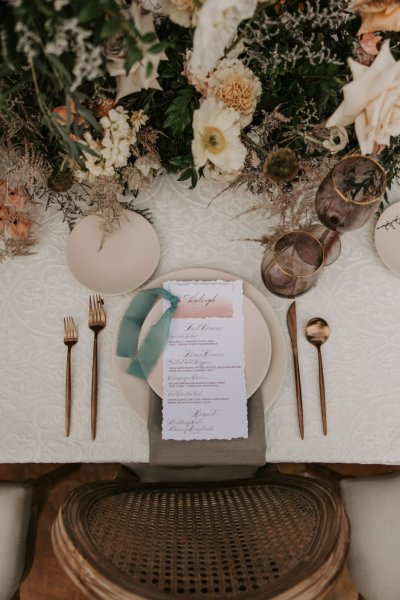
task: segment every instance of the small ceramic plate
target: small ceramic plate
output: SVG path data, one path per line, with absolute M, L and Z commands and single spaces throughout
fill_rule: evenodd
M 107 295 L 123 294 L 139 287 L 152 275 L 158 263 L 160 255 L 160 245 L 154 228 L 144 217 L 131 211 L 125 211 L 120 219 L 120 223 L 111 234 L 107 235 L 101 249 L 102 233 L 97 216 L 93 215 L 84 218 L 74 229 L 69 237 L 67 244 L 67 262 L 73 276 L 83 285 L 93 291 Z
M 387 267 L 396 274 L 400 275 L 400 202 L 396 202 L 388 207 L 381 215 L 375 227 L 375 244 L 378 255 Z
M 245 370 L 247 398 L 253 395 L 259 387 L 267 374 L 271 359 L 271 338 L 267 324 L 260 312 L 252 301 L 244 295 L 243 300 L 244 356 L 245 354 Z M 158 360 L 148 379 L 148 383 L 158 396 L 163 397 L 163 355 L 161 355 Z M 139 337 L 139 347 L 146 336 L 150 328 L 158 321 L 162 314 L 162 302 L 160 299 L 154 306 L 148 314 L 142 326 Z

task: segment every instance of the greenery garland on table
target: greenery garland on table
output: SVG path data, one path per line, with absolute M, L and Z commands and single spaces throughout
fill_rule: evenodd
M 58 206 L 71 227 L 80 215 L 94 213 L 102 215 L 105 231 L 110 231 L 124 207 L 135 209 L 134 197 L 162 172 L 175 172 L 180 180 L 195 186 L 200 176 L 226 183 L 227 187 L 245 186 L 257 196 L 254 206 L 279 219 L 268 240 L 286 227 L 306 224 L 316 219 L 312 206 L 316 187 L 337 156 L 354 152 L 375 155 L 387 171 L 389 184 L 399 173 L 400 96 L 400 0 L 326 0 L 136 0 L 129 2 L 118 0 L 7 0 L 0 3 L 1 76 L 0 81 L 0 166 L 4 179 L 0 185 L 0 257 L 31 252 L 34 201 Z M 342 88 L 353 80 L 343 102 Z

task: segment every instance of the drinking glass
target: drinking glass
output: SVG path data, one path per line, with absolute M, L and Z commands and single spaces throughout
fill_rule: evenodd
M 327 228 L 340 232 L 344 232 L 356 229 L 364 225 L 376 208 L 384 193 L 386 186 L 386 173 L 380 164 L 372 158 L 361 155 L 351 155 L 338 162 L 328 173 L 318 188 L 315 204 L 317 213 L 320 220 Z
M 304 228 L 304 231 L 307 231 L 316 237 L 322 244 L 324 251 L 324 266 L 328 266 L 334 263 L 340 255 L 341 251 L 341 233 L 327 228 L 320 223 L 316 223 Z
M 324 262 L 324 251 L 321 242 L 311 232 L 301 231 L 293 231 L 284 235 L 277 240 L 271 249 L 265 252 L 261 266 L 261 273 L 264 284 L 272 293 L 285 298 L 294 298 L 308 291 L 316 282 Z

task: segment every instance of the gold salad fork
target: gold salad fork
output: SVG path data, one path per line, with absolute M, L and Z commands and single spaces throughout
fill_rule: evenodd
M 102 299 L 99 295 L 89 297 L 89 327 L 94 333 L 93 355 L 92 370 L 91 404 L 91 431 L 93 441 L 96 437 L 97 405 L 97 338 L 99 333 L 106 325 L 106 317 L 104 309 L 104 303 Z
M 66 317 L 64 320 L 64 343 L 67 347 L 66 381 L 66 397 L 65 412 L 66 410 L 65 419 L 65 434 L 68 438 L 70 431 L 71 398 L 71 347 L 78 342 L 78 334 L 76 326 L 72 317 Z

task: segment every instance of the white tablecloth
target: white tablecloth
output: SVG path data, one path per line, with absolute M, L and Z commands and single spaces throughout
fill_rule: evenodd
M 0 462 L 146 462 L 148 458 L 147 427 L 122 397 L 115 384 L 111 365 L 112 339 L 122 310 L 131 295 L 105 298 L 108 321 L 106 330 L 100 336 L 100 380 L 97 439 L 92 443 L 90 435 L 90 396 L 92 335 L 87 326 L 88 291 L 74 280 L 66 265 L 65 248 L 68 230 L 59 213 L 49 212 L 43 215 L 36 255 L 5 261 L 0 267 Z M 299 438 L 291 356 L 286 379 L 278 399 L 266 415 L 267 461 L 303 461 L 400 463 L 400 279 L 383 266 L 373 249 L 373 220 L 362 229 L 342 237 L 342 254 L 336 263 L 323 271 L 316 288 L 297 300 L 299 347 L 305 422 L 305 441 Z M 266 295 L 279 315 L 289 342 L 286 326 L 286 312 L 290 302 L 272 295 L 264 288 L 260 276 L 260 266 L 263 250 L 257 243 L 241 241 L 247 238 L 258 238 L 268 228 L 265 216 L 255 212 L 234 218 L 255 201 L 247 192 L 225 193 L 208 205 L 215 192 L 215 186 L 203 181 L 194 191 L 166 176 L 155 181 L 150 191 L 142 195 L 137 205 L 150 208 L 161 245 L 161 259 L 155 275 L 190 266 L 211 267 L 231 272 L 252 283 Z M 331 328 L 331 337 L 323 349 L 328 412 L 328 437 L 323 436 L 320 415 L 316 350 L 305 340 L 301 330 L 309 318 L 319 315 L 327 319 Z M 79 342 L 73 349 L 73 400 L 71 436 L 64 438 L 65 348 L 63 344 L 63 318 L 73 314 L 79 329 Z

